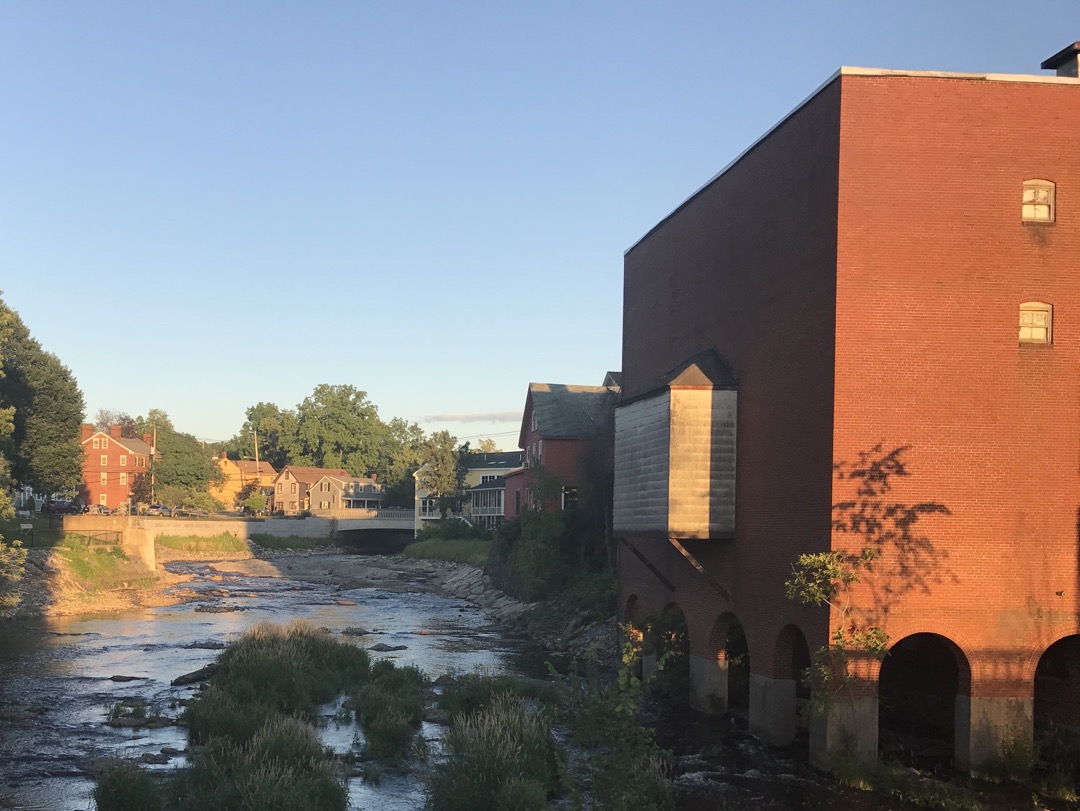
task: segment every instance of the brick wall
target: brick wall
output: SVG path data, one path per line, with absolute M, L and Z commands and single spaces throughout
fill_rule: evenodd
M 921 631 L 940 633 L 960 645 L 971 662 L 975 695 L 1009 695 L 1030 690 L 1031 668 L 1048 641 L 1077 629 L 1080 429 L 1080 230 L 1080 85 L 885 76 L 843 77 L 837 264 L 835 458 L 845 461 L 880 442 L 887 449 L 901 447 L 908 473 L 889 497 L 902 504 L 937 503 L 950 511 L 922 519 L 917 535 L 930 544 L 914 567 L 892 558 L 859 597 L 873 608 L 886 585 L 903 598 L 882 620 L 894 638 Z M 1051 226 L 1021 223 L 1022 182 L 1034 177 L 1057 183 L 1057 219 Z M 1032 299 L 1053 304 L 1053 346 L 1018 345 L 1018 305 Z M 903 126 L 882 128 L 886 121 L 903 121 Z

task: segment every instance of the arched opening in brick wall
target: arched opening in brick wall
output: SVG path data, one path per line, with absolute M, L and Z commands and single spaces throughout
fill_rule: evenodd
M 796 702 L 796 746 L 809 751 L 809 708 L 811 695 L 807 671 L 811 665 L 811 656 L 809 646 L 803 632 L 796 625 L 786 625 L 778 636 L 774 655 L 773 678 L 794 681 Z
M 741 624 L 733 613 L 724 613 L 716 619 L 711 630 L 708 650 L 715 668 L 712 678 L 718 683 L 715 691 L 721 710 L 741 719 L 745 722 L 748 717 L 750 686 L 750 658 L 746 636 Z
M 1034 680 L 1034 714 L 1035 738 L 1047 770 L 1047 779 L 1051 782 L 1058 781 L 1075 785 L 1080 778 L 1080 690 L 1080 635 L 1072 635 L 1055 642 L 1041 656 L 1036 668 Z
M 956 749 L 956 707 L 958 695 L 970 695 L 971 676 L 968 661 L 960 648 L 945 636 L 929 633 L 919 633 L 905 637 L 894 644 L 882 664 L 878 684 L 879 706 L 879 750 L 882 755 L 920 768 L 953 767 Z
M 680 703 L 689 703 L 690 689 L 690 639 L 689 630 L 684 613 L 678 604 L 670 603 L 664 610 L 652 630 L 653 644 L 657 655 L 658 669 L 653 685 L 655 691 Z

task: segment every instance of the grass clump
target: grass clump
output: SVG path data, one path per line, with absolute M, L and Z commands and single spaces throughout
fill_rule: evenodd
M 439 538 L 429 538 L 424 540 L 419 540 L 407 546 L 401 553 L 406 557 L 463 563 L 479 567 L 486 565 L 492 543 L 490 539 L 456 539 L 446 540 Z
M 501 811 L 512 808 L 521 811 L 540 811 L 547 807 L 547 798 L 559 785 L 560 759 L 558 748 L 551 734 L 550 721 L 545 714 L 527 712 L 521 699 L 505 692 L 495 697 L 490 706 L 474 714 L 456 716 L 445 742 L 447 760 L 433 771 L 429 784 L 429 804 L 432 811 Z
M 868 762 L 858 757 L 850 744 L 844 746 L 832 757 L 831 770 L 839 783 L 851 788 L 878 793 L 892 797 L 909 806 L 947 811 L 983 811 L 983 806 L 970 791 L 961 786 L 942 782 L 924 775 L 915 770 L 878 761 Z
M 413 666 L 397 667 L 391 660 L 377 661 L 371 668 L 370 681 L 354 691 L 352 698 L 356 719 L 364 729 L 365 737 L 363 756 L 370 759 L 397 762 L 403 761 L 412 750 L 414 737 L 422 719 L 429 680 L 422 670 Z
M 154 584 L 156 578 L 138 562 L 128 559 L 120 546 L 90 547 L 83 540 L 69 535 L 59 547 L 59 556 L 64 562 L 72 578 L 83 591 L 94 592 L 125 588 L 148 588 Z
M 117 760 L 107 764 L 98 777 L 93 796 L 98 811 L 161 811 L 165 807 L 162 789 L 152 776 L 133 764 Z
M 356 684 L 368 680 L 371 659 L 365 650 L 329 635 L 306 622 L 294 622 L 285 627 L 264 623 L 256 626 L 224 650 L 218 660 L 218 671 L 209 689 L 187 708 L 185 714 L 194 742 L 202 742 L 216 735 L 227 734 L 242 741 L 251 736 L 253 723 L 244 720 L 246 715 L 262 716 L 273 712 L 313 719 L 319 707 Z
M 228 553 L 247 552 L 248 548 L 245 542 L 228 532 L 223 532 L 217 535 L 209 537 L 189 536 L 158 536 L 155 540 L 156 544 L 166 548 L 184 552 L 213 553 Z
M 323 747 L 314 728 L 298 718 L 278 716 L 269 720 L 245 743 L 226 737 L 214 738 L 195 759 L 191 768 L 179 772 L 173 783 L 172 792 L 177 811 L 232 811 L 236 809 L 259 809 L 263 811 L 343 811 L 347 805 L 347 791 L 343 782 L 334 775 L 331 751 Z
M 292 535 L 288 536 L 281 536 L 262 533 L 252 533 L 248 536 L 252 542 L 265 549 L 274 550 L 309 550 L 336 546 L 332 538 L 309 538 Z
M 556 692 L 552 685 L 511 675 L 499 675 L 480 673 L 473 673 L 456 677 L 445 685 L 438 701 L 438 706 L 452 716 L 462 714 L 470 714 L 489 707 L 496 695 L 508 693 L 523 698 L 534 699 L 544 703 L 553 703 L 557 698 Z

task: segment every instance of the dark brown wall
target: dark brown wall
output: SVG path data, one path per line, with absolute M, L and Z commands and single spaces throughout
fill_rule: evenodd
M 623 361 L 624 391 L 630 396 L 649 387 L 664 373 L 698 352 L 712 348 L 730 363 L 739 379 L 738 402 L 736 540 L 693 543 L 693 551 L 733 594 L 733 611 L 746 628 L 755 671 L 767 673 L 777 635 L 787 622 L 799 622 L 814 648 L 826 641 L 824 616 L 798 608 L 784 598 L 783 582 L 797 553 L 829 546 L 831 499 L 833 348 L 840 109 L 840 84 L 834 82 L 786 120 L 723 174 L 662 223 L 628 252 L 625 259 Z M 657 611 L 670 599 L 687 611 L 693 648 L 703 650 L 714 618 L 725 608 L 715 589 L 700 586 L 692 569 L 680 558 L 663 567 L 677 579 L 675 594 L 670 594 L 640 565 L 625 565 L 621 600 L 636 592 L 648 610 Z M 668 554 L 669 546 L 649 544 L 653 555 Z

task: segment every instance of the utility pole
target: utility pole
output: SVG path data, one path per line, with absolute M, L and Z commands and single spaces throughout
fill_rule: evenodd
M 156 504 L 155 489 L 155 473 L 156 441 L 156 422 L 153 426 L 153 438 L 151 448 L 150 468 L 151 482 L 151 502 Z

